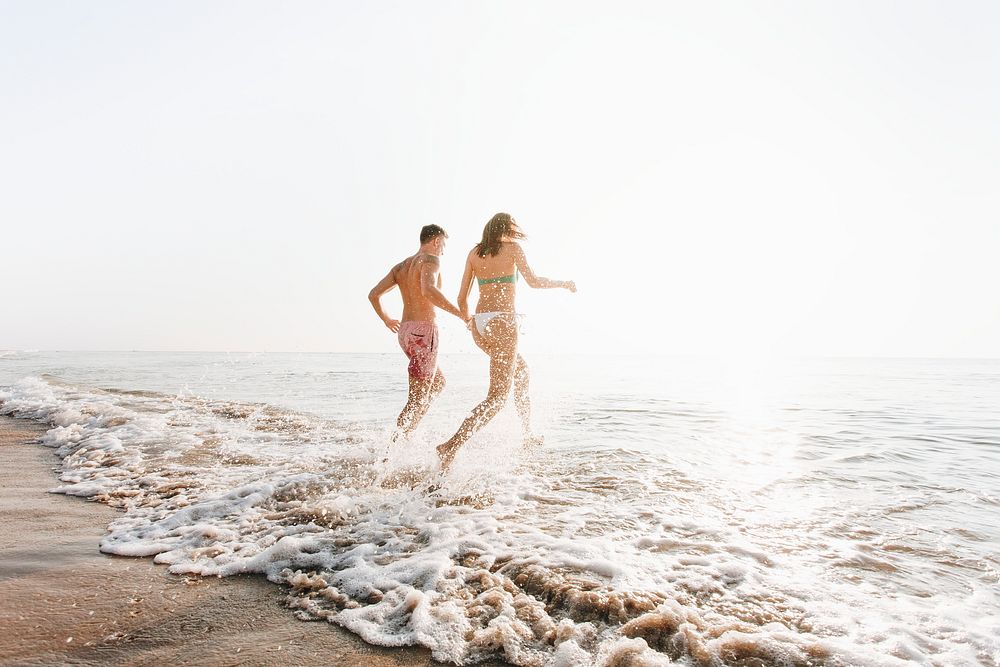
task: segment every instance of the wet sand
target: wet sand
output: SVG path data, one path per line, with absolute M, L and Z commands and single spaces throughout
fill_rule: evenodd
M 100 504 L 47 491 L 57 485 L 58 457 L 48 448 L 34 443 L 46 428 L 33 422 L 0 417 L 0 629 L 0 665 L 132 665 L 165 664 L 207 665 L 356 664 L 378 667 L 436 664 L 424 648 L 386 649 L 369 645 L 347 631 L 325 622 L 303 622 L 283 605 L 284 590 L 260 577 L 203 578 L 174 576 L 147 558 L 122 558 L 101 554 L 97 546 L 116 510 Z

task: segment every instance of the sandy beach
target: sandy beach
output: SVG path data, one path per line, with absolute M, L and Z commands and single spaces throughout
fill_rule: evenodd
M 113 557 L 99 553 L 98 544 L 116 510 L 94 502 L 46 492 L 56 485 L 59 460 L 51 450 L 33 443 L 46 429 L 40 424 L 0 416 L 0 506 L 5 521 L 0 536 L 0 625 L 5 631 L 0 638 L 0 665 L 121 665 L 176 664 L 199 665 L 359 664 L 380 666 L 437 664 L 424 649 L 384 649 L 368 645 L 347 631 L 324 622 L 303 622 L 281 603 L 285 593 L 278 587 L 256 576 L 214 579 L 174 576 L 150 559 Z

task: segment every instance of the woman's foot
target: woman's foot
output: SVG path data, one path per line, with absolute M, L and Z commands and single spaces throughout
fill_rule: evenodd
M 448 469 L 457 453 L 459 446 L 452 444 L 452 440 L 440 445 L 435 449 L 440 459 L 442 472 Z
M 544 442 L 544 436 L 539 435 L 532 433 L 530 433 L 524 436 L 523 445 L 524 447 L 541 446 Z

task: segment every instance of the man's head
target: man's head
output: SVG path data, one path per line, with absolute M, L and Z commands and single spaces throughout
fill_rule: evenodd
M 439 256 L 444 254 L 446 240 L 448 236 L 444 229 L 440 226 L 435 224 L 425 225 L 421 230 L 420 237 L 421 249 L 426 253 Z

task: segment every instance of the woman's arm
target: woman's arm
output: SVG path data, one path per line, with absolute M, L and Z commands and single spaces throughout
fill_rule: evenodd
M 469 320 L 469 310 L 468 301 L 474 277 L 471 255 L 471 252 L 467 259 L 463 275 L 460 286 L 460 290 L 457 299 L 457 304 L 462 314 L 462 320 Z
M 572 292 L 576 293 L 576 286 L 574 281 L 569 281 L 553 280 L 548 278 L 537 276 L 531 268 L 527 261 L 526 256 L 519 244 L 513 243 L 514 256 L 515 264 L 518 270 L 524 278 L 529 287 L 538 289 L 559 288 L 565 288 Z

